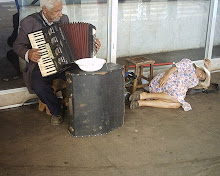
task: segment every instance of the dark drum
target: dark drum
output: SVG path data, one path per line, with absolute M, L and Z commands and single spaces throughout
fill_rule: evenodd
M 68 120 L 68 129 L 70 134 L 74 136 L 80 137 L 87 136 L 93 136 L 105 134 L 123 125 L 124 121 L 125 104 L 124 101 L 124 89 L 123 68 L 119 65 L 113 63 L 105 64 L 101 70 L 94 72 L 85 72 L 78 69 L 80 68 L 76 68 L 66 73 L 67 81 L 67 95 L 69 99 Z

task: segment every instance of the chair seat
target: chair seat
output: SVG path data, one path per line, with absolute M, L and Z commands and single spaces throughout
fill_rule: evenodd
M 140 56 L 136 56 L 138 57 L 127 58 L 125 61 L 127 62 L 127 66 L 125 68 L 126 73 L 128 70 L 129 64 L 131 64 L 135 65 L 135 70 L 134 72 L 136 76 L 137 74 L 137 78 L 135 79 L 134 80 L 133 85 L 132 92 L 135 92 L 137 88 L 141 88 L 150 85 L 148 84 L 143 84 L 141 83 L 141 79 L 145 79 L 146 80 L 150 83 L 151 79 L 152 81 L 153 75 L 153 65 L 155 62 L 155 61 L 146 57 Z M 146 65 L 149 64 L 150 66 L 150 73 L 149 78 L 147 78 L 144 76 L 143 75 L 143 69 L 144 65 Z
M 144 57 L 140 56 L 142 57 L 137 57 L 127 58 L 126 61 L 131 63 L 132 64 L 133 64 L 137 66 L 141 66 L 147 64 L 153 64 L 156 62 L 154 60 Z

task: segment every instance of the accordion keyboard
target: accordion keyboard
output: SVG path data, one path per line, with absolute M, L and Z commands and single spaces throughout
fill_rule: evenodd
M 54 24 L 48 27 L 46 27 L 41 30 L 28 34 L 28 35 L 32 48 L 40 49 L 41 54 L 42 53 L 38 63 L 39 68 L 42 75 L 44 77 L 60 72 L 64 71 L 71 67 L 75 60 L 86 58 L 95 57 L 96 51 L 95 41 L 96 35 L 96 27 L 88 23 L 68 23 L 66 24 Z
M 32 48 L 40 49 L 41 55 L 41 57 L 38 62 L 38 65 L 40 69 L 42 76 L 45 77 L 56 73 L 57 71 L 55 65 L 53 61 L 53 55 L 51 51 L 50 45 L 45 41 L 43 32 L 42 31 L 39 31 L 29 34 L 28 35 L 30 42 L 32 46 Z

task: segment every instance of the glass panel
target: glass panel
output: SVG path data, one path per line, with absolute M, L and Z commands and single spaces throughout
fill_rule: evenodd
M 212 53 L 212 58 L 220 58 L 220 0 L 218 2 L 218 8 L 216 20 L 215 30 L 214 39 L 214 45 Z
M 96 28 L 96 33 L 97 39 L 98 37 L 101 42 L 101 48 L 97 54 L 97 57 L 106 59 L 107 55 L 107 7 L 107 3 L 100 3 L 100 1 L 94 0 L 66 0 L 66 4 L 67 4 L 63 10 L 63 13 L 68 15 L 71 22 L 84 22 L 93 24 Z
M 18 27 L 18 15 L 16 6 L 15 1 L 11 0 L 0 0 L 0 90 L 10 89 L 16 87 L 22 87 L 24 86 L 23 79 L 21 78 L 17 79 L 17 77 L 19 73 L 19 69 L 16 56 L 14 56 L 12 48 L 13 44 L 14 39 L 15 40 Z
M 62 0 L 67 4 L 95 4 L 106 3 L 109 1 L 105 0 Z M 18 1 L 20 6 L 36 5 L 39 5 L 39 0 L 15 0 Z M 140 0 L 118 0 L 119 3 L 127 1 L 126 2 L 132 1 L 133 2 L 137 2 Z
M 100 40 L 102 45 L 101 48 L 97 54 L 97 57 L 106 59 L 107 55 L 107 0 L 65 0 L 63 7 L 63 13 L 69 16 L 70 22 L 84 22 L 93 24 L 96 28 L 96 36 Z M 12 34 L 13 30 L 13 25 L 12 16 L 17 12 L 17 8 L 14 0 L 0 0 L 1 9 L 0 13 L 1 19 L 1 34 L 5 34 L 0 36 L 1 38 L 1 50 L 0 54 L 1 60 L 7 61 L 6 57 L 7 51 L 11 49 L 7 44 L 7 38 Z M 42 9 L 39 5 L 39 0 L 15 0 L 18 2 L 20 9 L 20 13 L 19 20 L 20 20 L 33 13 L 38 12 Z M 25 86 L 22 78 L 19 78 L 20 82 L 18 83 L 14 81 L 4 82 L 0 81 L 0 90 L 5 89 L 21 87 Z M 23 70 L 25 64 L 24 60 L 20 59 L 21 64 L 20 65 Z M 3 73 L 0 75 L 2 80 L 3 77 Z M 3 67 L 3 64 L 0 65 Z M 3 72 L 3 69 L 0 70 Z
M 208 16 L 210 1 L 208 0 L 175 0 L 139 0 L 130 2 L 126 1 L 119 4 L 118 19 L 118 34 L 117 53 L 118 63 L 124 64 L 124 59 L 128 57 L 140 55 L 146 56 L 156 61 L 156 63 L 165 63 L 176 62 L 184 58 L 188 58 L 192 60 L 200 60 L 204 59 L 205 49 L 204 50 L 205 44 L 208 20 Z
M 106 52 L 107 45 L 106 47 L 107 39 L 107 3 L 101 3 L 107 1 L 105 0 L 65 0 L 64 2 L 63 9 L 63 13 L 69 16 L 70 22 L 84 22 L 93 24 L 96 27 L 97 31 L 96 37 L 97 36 L 101 42 L 102 46 L 100 50 L 97 55 L 97 57 L 106 58 Z M 20 6 L 20 19 L 22 19 L 28 15 L 30 14 L 41 10 L 39 6 L 39 1 L 37 0 L 19 0 Z M 37 7 L 35 7 L 29 4 L 33 4 Z
M 40 5 L 39 0 L 16 0 L 18 3 L 20 7 L 34 5 L 39 6 Z

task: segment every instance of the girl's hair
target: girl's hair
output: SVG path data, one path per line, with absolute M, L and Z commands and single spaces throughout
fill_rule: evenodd
M 54 8 L 54 4 L 58 2 L 62 2 L 62 0 L 40 0 L 40 6 L 43 7 L 44 6 L 49 10 L 53 8 Z

